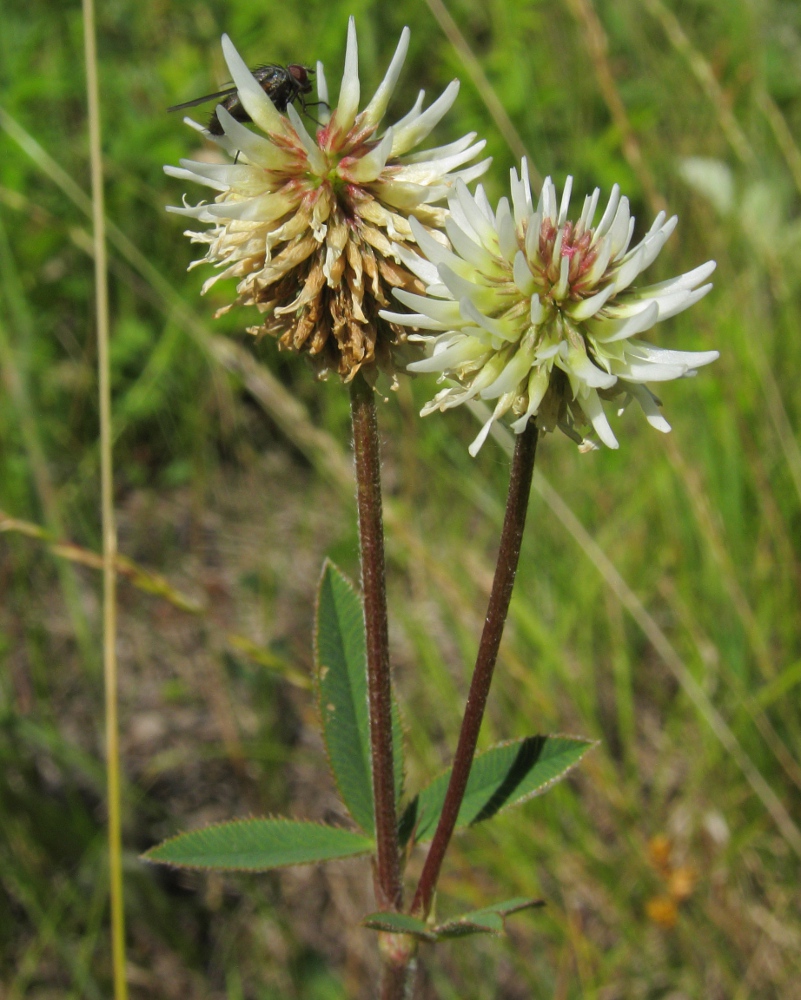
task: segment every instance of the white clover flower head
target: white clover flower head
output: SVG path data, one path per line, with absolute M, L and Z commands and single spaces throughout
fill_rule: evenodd
M 466 167 L 486 144 L 472 133 L 446 146 L 412 153 L 453 105 L 459 86 L 456 80 L 424 111 L 422 91 L 407 116 L 379 133 L 379 128 L 403 65 L 409 44 L 409 30 L 405 27 L 383 82 L 361 112 L 355 22 L 350 18 L 344 71 L 337 106 L 330 111 L 323 65 L 317 64 L 319 126 L 312 136 L 291 103 L 281 115 L 247 67 L 226 35 L 222 38 L 223 51 L 241 103 L 259 133 L 234 119 L 221 105 L 215 111 L 224 134 L 217 136 L 186 120 L 234 158 L 233 164 L 181 161 L 181 168 L 164 167 L 168 175 L 205 184 L 218 192 L 214 202 L 170 209 L 213 226 L 209 231 L 187 233 L 193 241 L 209 245 L 205 260 L 219 269 L 203 286 L 203 292 L 222 277 L 239 277 L 237 304 L 254 305 L 264 314 L 263 323 L 249 332 L 276 335 L 282 347 L 308 353 L 320 374 L 333 370 L 349 381 L 361 368 L 368 375 L 376 365 L 391 369 L 392 347 L 407 336 L 403 326 L 379 318 L 379 309 L 390 304 L 392 288 L 424 289 L 401 261 L 415 241 L 408 217 L 413 212 L 420 222 L 419 232 L 443 225 L 446 209 L 434 205 L 444 199 L 455 180 L 470 181 L 484 172 L 490 160 Z
M 617 399 L 621 410 L 634 398 L 653 427 L 666 433 L 671 428 L 659 411 L 660 402 L 646 384 L 690 375 L 719 356 L 717 351 L 691 352 L 664 350 L 637 338 L 659 321 L 675 315 L 705 296 L 712 286 L 704 283 L 716 266 L 712 261 L 667 282 L 636 288 L 631 284 L 654 260 L 678 221 L 660 213 L 641 242 L 629 250 L 634 227 L 627 200 L 615 185 L 600 221 L 594 224 L 600 191 L 586 197 L 579 221 L 567 220 L 573 178 L 568 177 L 560 202 L 551 178 L 546 179 L 537 205 L 533 203 L 525 159 L 519 176 L 511 170 L 512 205 L 503 197 L 494 212 L 480 185 L 473 196 L 462 183 L 449 198 L 450 215 L 445 225 L 453 250 L 445 249 L 412 220 L 412 228 L 424 259 L 404 249 L 400 258 L 427 285 L 426 296 L 399 289 L 394 295 L 416 313 L 382 312 L 387 321 L 433 332 L 409 337 L 430 343 L 430 356 L 407 366 L 413 372 L 436 372 L 459 383 L 442 390 L 422 410 L 423 415 L 476 399 L 495 401 L 494 411 L 469 450 L 476 455 L 495 421 L 510 411 L 516 418 L 511 426 L 519 435 L 534 416 L 541 430 L 561 429 L 585 449 L 596 447 L 581 431 L 591 425 L 600 440 L 611 449 L 618 446 L 601 401 Z

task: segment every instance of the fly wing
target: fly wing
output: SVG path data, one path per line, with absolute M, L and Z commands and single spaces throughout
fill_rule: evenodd
M 166 111 L 170 112 L 182 110 L 194 107 L 213 100 L 219 100 L 224 99 L 236 93 L 237 87 L 231 87 L 220 91 L 200 97 L 193 100 L 169 107 Z

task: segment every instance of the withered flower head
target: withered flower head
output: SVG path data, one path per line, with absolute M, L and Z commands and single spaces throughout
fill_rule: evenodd
M 224 134 L 216 137 L 189 121 L 236 160 L 231 164 L 182 161 L 182 168 L 166 167 L 168 175 L 200 182 L 219 192 L 213 203 L 170 209 L 214 226 L 208 231 L 187 233 L 193 241 L 209 245 L 204 261 L 214 263 L 219 271 L 204 284 L 204 292 L 221 277 L 239 277 L 237 304 L 254 305 L 264 314 L 263 323 L 249 332 L 274 334 L 284 348 L 309 353 L 320 375 L 333 370 L 348 381 L 361 369 L 369 377 L 376 367 L 391 370 L 391 347 L 405 339 L 403 327 L 379 317 L 378 310 L 390 304 L 392 288 L 422 291 L 423 286 L 399 259 L 416 242 L 408 219 L 413 214 L 424 227 L 442 227 L 447 212 L 434 204 L 444 199 L 455 180 L 470 181 L 484 172 L 489 160 L 458 170 L 476 156 L 485 144 L 472 133 L 446 146 L 412 153 L 451 107 L 459 89 L 456 80 L 424 111 L 422 90 L 408 115 L 379 134 L 379 128 L 406 56 L 410 31 L 405 27 L 387 73 L 370 102 L 361 113 L 355 23 L 349 20 L 345 65 L 337 106 L 330 111 L 322 63 L 317 65 L 318 106 L 312 109 L 320 124 L 313 137 L 291 103 L 282 115 L 254 78 L 226 35 L 222 39 L 223 51 L 241 103 L 261 134 L 236 121 L 221 105 L 215 110 Z
M 424 258 L 401 251 L 406 264 L 428 285 L 426 297 L 399 288 L 397 296 L 415 314 L 384 313 L 385 319 L 436 333 L 413 338 L 430 342 L 430 357 L 407 366 L 414 372 L 438 372 L 458 383 L 442 390 L 423 408 L 423 415 L 476 399 L 492 401 L 495 410 L 469 450 L 475 456 L 495 421 L 510 412 L 516 417 L 511 426 L 519 435 L 534 416 L 541 430 L 560 429 L 586 449 L 595 446 L 582 432 L 589 426 L 608 448 L 619 447 L 602 402 L 616 400 L 619 410 L 635 399 L 651 426 L 665 433 L 670 429 L 648 384 L 687 376 L 718 358 L 718 351 L 688 352 L 662 349 L 638 338 L 657 323 L 689 308 L 712 288 L 705 282 L 716 266 L 712 260 L 678 277 L 652 285 L 634 286 L 635 279 L 654 261 L 678 221 L 661 211 L 641 242 L 630 248 L 635 223 L 616 184 L 600 220 L 596 220 L 600 190 L 586 197 L 579 220 L 568 220 L 572 180 L 569 176 L 560 202 L 551 178 L 545 180 L 538 202 L 533 201 L 525 159 L 519 177 L 513 169 L 511 179 L 512 205 L 503 197 L 494 212 L 480 186 L 474 195 L 458 182 L 449 200 L 450 214 L 445 227 L 454 251 L 446 250 L 412 222 Z

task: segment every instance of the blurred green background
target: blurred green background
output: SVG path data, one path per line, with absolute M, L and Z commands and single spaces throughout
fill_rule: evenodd
M 420 86 L 433 98 L 454 75 L 463 80 L 459 101 L 436 135 L 443 142 L 475 129 L 495 158 L 485 184 L 496 200 L 523 148 L 540 176 L 575 174 L 577 195 L 620 182 L 644 232 L 663 203 L 681 216 L 678 230 L 646 277 L 655 282 L 716 258 L 713 293 L 652 335 L 668 348 L 721 350 L 719 362 L 662 393 L 673 434 L 660 436 L 632 411 L 613 423 L 622 448 L 582 456 L 565 437 L 544 438 L 515 596 L 482 742 L 541 732 L 584 734 L 602 741 L 565 785 L 456 841 L 441 884 L 440 913 L 518 895 L 545 896 L 547 908 L 511 919 L 507 937 L 450 943 L 422 956 L 418 995 L 427 998 L 736 1000 L 801 998 L 801 717 L 801 454 L 797 430 L 801 405 L 801 5 L 777 0 L 502 0 L 303 2 L 116 0 L 97 4 L 111 278 L 116 501 L 122 552 L 153 575 L 120 582 L 121 723 L 129 978 L 134 998 L 369 998 L 375 969 L 374 938 L 354 925 L 372 906 L 370 875 L 362 861 L 252 878 L 176 874 L 143 866 L 137 854 L 174 831 L 236 816 L 277 813 L 331 820 L 340 816 L 318 736 L 308 683 L 314 588 L 324 554 L 357 575 L 347 393 L 335 382 L 316 384 L 303 363 L 242 332 L 254 319 L 245 309 L 211 320 L 231 285 L 197 297 L 208 269 L 185 272 L 194 255 L 179 219 L 164 212 L 184 191 L 161 167 L 197 153 L 197 136 L 163 110 L 226 82 L 218 36 L 227 30 L 249 63 L 323 60 L 336 93 L 348 14 L 357 16 L 363 94 L 378 84 L 404 23 L 412 28 L 411 53 L 392 108 L 404 114 Z M 82 19 L 78 4 L 0 0 L 0 802 L 0 998 L 98 998 L 110 996 L 100 656 L 98 417 Z M 473 462 L 465 449 L 478 427 L 468 412 L 418 419 L 433 380 L 418 378 L 382 403 L 393 658 L 410 744 L 408 786 L 413 790 L 449 761 L 485 607 L 504 502 L 508 459 L 492 440 Z

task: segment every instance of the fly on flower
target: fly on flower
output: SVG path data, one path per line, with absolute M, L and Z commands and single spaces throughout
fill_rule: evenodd
M 291 102 L 298 101 L 304 111 L 311 105 L 319 102 L 307 102 L 304 96 L 312 92 L 312 82 L 309 75 L 315 73 L 315 69 L 299 64 L 290 64 L 286 66 L 275 64 L 267 64 L 251 70 L 252 75 L 271 100 L 279 112 L 284 113 Z M 168 112 L 184 110 L 215 100 L 236 120 L 243 123 L 252 121 L 242 104 L 237 87 L 233 86 L 168 108 Z M 208 131 L 213 135 L 222 135 L 224 131 L 215 109 L 209 120 Z
M 223 134 L 210 137 L 235 163 L 181 160 L 181 166 L 164 168 L 169 175 L 205 185 L 214 191 L 213 201 L 169 209 L 211 227 L 187 235 L 208 248 L 205 259 L 218 271 L 204 283 L 204 292 L 221 278 L 237 278 L 237 304 L 256 307 L 261 315 L 261 324 L 249 328 L 252 333 L 276 336 L 281 347 L 308 355 L 320 377 L 332 371 L 350 382 L 360 371 L 373 380 L 379 371 L 394 374 L 407 333 L 401 325 L 381 319 L 379 309 L 390 306 L 393 288 L 422 291 L 423 284 L 402 262 L 397 246 L 415 257 L 411 216 L 429 236 L 442 227 L 447 211 L 440 205 L 457 180 L 467 183 L 484 173 L 489 160 L 474 161 L 485 144 L 473 132 L 445 145 L 420 148 L 453 104 L 460 86 L 455 80 L 425 108 L 423 91 L 406 114 L 388 126 L 384 120 L 408 50 L 410 33 L 405 27 L 381 85 L 362 109 L 355 22 L 350 18 L 339 97 L 330 101 L 322 64 L 317 64 L 316 81 L 320 110 L 318 126 L 311 134 L 290 100 L 282 111 L 247 67 L 228 37 L 223 35 L 223 51 L 241 103 L 255 127 L 246 128 L 220 104 L 217 111 Z

